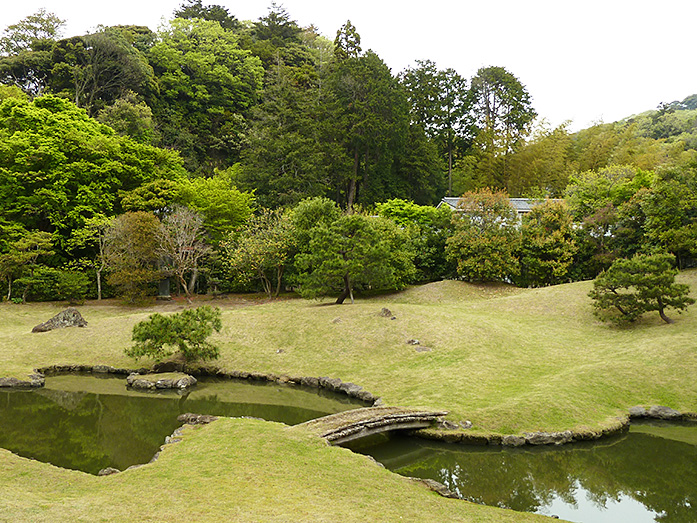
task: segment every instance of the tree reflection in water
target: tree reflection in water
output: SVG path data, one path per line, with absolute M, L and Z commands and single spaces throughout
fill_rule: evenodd
M 522 511 L 555 514 L 576 521 L 587 523 L 599 521 L 606 516 L 625 513 L 624 521 L 653 521 L 669 523 L 694 523 L 697 519 L 697 424 L 662 426 L 641 425 L 625 434 L 593 443 L 581 443 L 559 447 L 527 447 L 519 448 L 481 447 L 441 444 L 410 438 L 396 438 L 384 444 L 361 451 L 373 456 L 388 468 L 403 475 L 434 479 L 444 484 L 463 498 L 479 503 Z

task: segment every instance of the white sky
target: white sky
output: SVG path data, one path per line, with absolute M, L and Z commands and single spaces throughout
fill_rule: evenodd
M 403 0 L 352 0 L 337 2 L 326 0 L 277 0 L 301 26 L 315 24 L 323 35 L 333 39 L 340 26 L 349 18 L 361 36 L 363 50 L 373 49 L 396 74 L 420 59 L 431 59 L 442 69 L 451 67 L 468 79 L 482 66 L 504 66 L 528 88 L 536 111 L 553 126 L 570 119 L 574 131 L 598 121 L 610 122 L 656 107 L 659 103 L 682 99 L 697 92 L 697 70 L 693 62 L 697 14 L 697 1 L 693 0 L 512 0 L 433 0 L 422 2 Z M 168 20 L 184 0 L 127 0 L 86 2 L 81 0 L 4 0 L 0 15 L 0 30 L 43 7 L 68 21 L 63 36 L 83 34 L 99 25 L 140 24 L 156 30 L 163 17 Z M 240 20 L 256 20 L 267 13 L 271 0 L 204 0 L 203 5 L 218 4 L 226 7 Z

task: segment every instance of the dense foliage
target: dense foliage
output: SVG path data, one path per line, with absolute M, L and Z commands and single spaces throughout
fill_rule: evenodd
M 6 286 L 5 299 L 72 299 L 119 295 L 131 301 L 154 292 L 156 280 L 172 277 L 189 300 L 197 292 L 263 289 L 270 297 L 290 288 L 307 297 L 338 296 L 339 303 L 358 292 L 400 288 L 406 284 L 452 277 L 538 286 L 594 278 L 617 261 L 639 254 L 671 253 L 680 269 L 697 265 L 697 106 L 695 95 L 616 123 L 601 123 L 572 134 L 567 122 L 552 130 L 543 121 L 534 126 L 537 113 L 525 84 L 504 66 L 483 66 L 470 78 L 425 59 L 395 75 L 375 50 L 363 50 L 358 28 L 348 21 L 327 39 L 314 26 L 303 28 L 278 4 L 272 3 L 266 15 L 253 22 L 241 22 L 225 7 L 186 0 L 156 32 L 141 26 L 101 26 L 89 34 L 62 38 L 63 21 L 44 10 L 6 27 L 0 38 L 0 278 Z M 510 205 L 509 197 L 532 197 L 539 205 L 521 219 Z M 433 205 L 450 195 L 462 195 L 457 211 Z

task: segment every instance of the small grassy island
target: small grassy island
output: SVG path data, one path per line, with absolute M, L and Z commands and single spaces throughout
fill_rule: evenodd
M 697 318 L 690 308 L 670 325 L 649 314 L 627 329 L 602 324 L 594 317 L 588 294 L 592 281 L 535 289 L 444 281 L 411 288 L 399 293 L 358 300 L 354 305 L 335 306 L 293 299 L 270 301 L 236 297 L 214 301 L 222 311 L 222 330 L 210 338 L 221 350 L 214 364 L 227 373 L 237 370 L 293 376 L 326 376 L 361 385 L 389 405 L 449 411 L 447 419 L 457 424 L 468 421 L 473 425 L 456 431 L 486 437 L 572 430 L 592 434 L 617 426 L 634 406 L 664 405 L 685 413 L 697 413 L 697 354 L 695 338 Z M 221 520 L 252 521 L 546 521 L 547 517 L 514 512 L 441 497 L 420 484 L 387 471 L 363 456 L 339 447 L 331 447 L 309 432 L 259 420 L 222 418 L 206 426 L 185 428 L 181 443 L 166 446 L 157 462 L 113 476 L 97 477 L 22 458 L 0 449 L 1 511 L 20 521 L 135 519 L 140 521 Z M 64 304 L 0 305 L 0 375 L 25 379 L 37 367 L 73 364 L 134 367 L 123 351 L 130 343 L 132 326 L 154 312 L 171 313 L 190 307 L 181 302 L 159 303 L 150 307 L 128 308 L 113 302 L 92 302 L 78 308 L 90 325 L 31 334 L 32 326 L 54 315 Z M 682 272 L 677 280 L 697 287 L 697 270 Z M 143 358 L 138 364 L 147 367 L 153 363 Z

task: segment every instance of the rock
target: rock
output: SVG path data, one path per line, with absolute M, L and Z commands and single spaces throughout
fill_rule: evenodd
M 199 414 L 191 413 L 186 413 L 178 416 L 177 420 L 182 422 L 186 424 L 194 425 L 207 424 L 218 419 L 216 416 Z M 181 434 L 175 431 L 172 436 L 177 436 Z
M 514 435 L 511 435 L 502 437 L 502 445 L 510 447 L 517 447 L 525 445 L 526 441 L 525 437 Z
M 318 379 L 320 387 L 335 391 L 339 390 L 342 383 L 340 379 L 337 378 L 321 377 Z
M 333 325 L 334 324 L 342 323 L 340 322 L 342 321 L 340 317 L 338 317 L 332 320 Z
M 98 472 L 97 476 L 105 476 L 119 473 L 122 472 L 118 469 L 112 467 L 108 467 L 103 469 L 102 469 Z
M 160 389 L 177 389 L 182 390 L 190 387 L 196 384 L 197 380 L 192 376 L 184 374 L 170 373 L 165 375 L 157 374 L 141 375 L 136 373 L 132 373 L 126 379 L 127 385 L 133 388 L 149 390 Z
M 112 373 L 114 370 L 114 368 L 109 366 L 103 365 L 95 365 L 92 369 L 93 374 L 94 373 L 103 373 L 101 374 Z
M 388 309 L 383 307 L 378 315 L 381 317 L 392 318 L 393 316 L 392 312 Z
M 405 342 L 409 345 L 420 345 L 420 343 L 418 339 L 410 339 Z
M 647 416 L 647 411 L 648 410 L 643 407 L 639 406 L 634 406 L 629 409 L 629 416 L 632 418 L 642 418 Z
M 446 498 L 459 499 L 459 496 L 451 491 L 443 484 L 431 479 L 409 477 L 409 479 L 415 482 L 421 483 L 428 487 L 431 490 Z
M 432 349 L 428 347 L 418 346 L 416 346 L 415 349 L 416 352 L 422 353 L 427 352 L 431 352 Z
M 15 377 L 0 377 L 0 388 L 36 388 L 44 386 L 45 382 L 45 377 L 41 374 L 32 374 L 28 376 L 28 380 L 22 380 Z
M 32 332 L 45 332 L 56 329 L 74 326 L 81 327 L 86 327 L 87 323 L 76 308 L 72 307 L 69 307 L 49 320 L 32 328 Z
M 573 433 L 570 431 L 566 431 L 562 432 L 555 432 L 551 433 L 545 432 L 525 433 L 525 439 L 528 444 L 533 445 L 551 445 L 549 444 L 560 445 L 566 443 L 571 442 L 573 438 Z
M 653 406 L 649 408 L 647 413 L 648 417 L 659 419 L 668 420 L 673 420 L 680 419 L 683 417 L 680 412 L 671 408 L 664 406 Z
M 448 430 L 456 430 L 460 428 L 460 425 L 454 422 L 447 420 L 443 420 L 440 424 L 441 428 Z
M 302 385 L 315 388 L 319 388 L 319 379 L 315 377 L 302 377 L 300 380 L 301 385 Z
M 473 425 L 471 421 L 468 420 L 464 422 L 459 422 L 459 424 L 461 428 L 466 430 L 471 429 Z
M 339 390 L 343 392 L 347 395 L 351 397 L 355 397 L 359 394 L 362 389 L 362 387 L 353 383 L 349 382 L 344 382 L 339 385 Z

